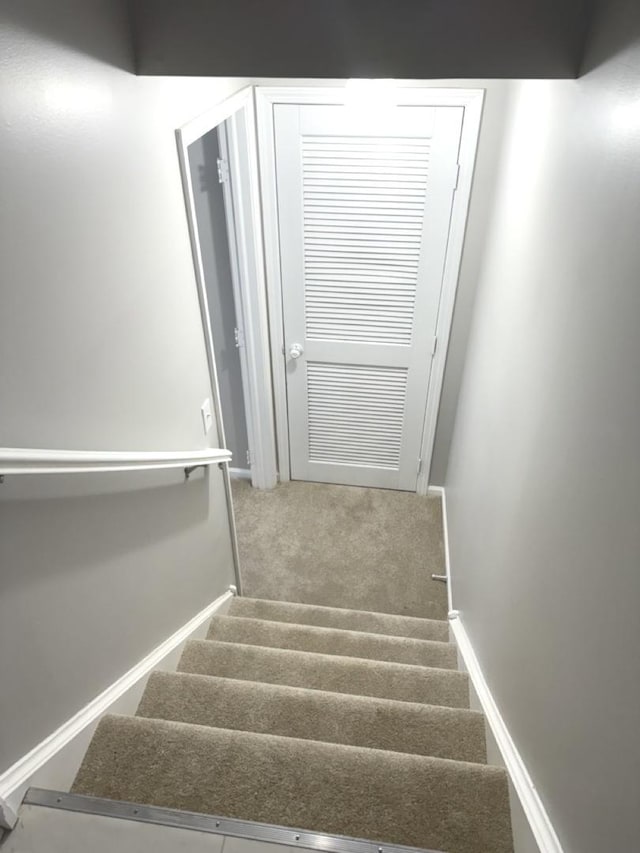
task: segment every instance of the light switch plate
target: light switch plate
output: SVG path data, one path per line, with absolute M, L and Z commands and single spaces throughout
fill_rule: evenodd
M 206 436 L 210 432 L 212 425 L 213 421 L 211 409 L 211 403 L 208 397 L 203 403 L 201 407 L 201 412 L 204 432 Z

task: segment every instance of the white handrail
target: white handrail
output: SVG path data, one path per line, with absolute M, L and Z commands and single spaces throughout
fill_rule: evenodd
M 168 469 L 173 468 L 184 468 L 187 475 L 191 469 L 230 461 L 232 453 L 225 449 L 211 448 L 199 450 L 162 452 L 158 451 L 91 451 L 11 448 L 0 448 L 0 476 L 20 474 L 40 474 L 51 473 L 62 474 L 82 472 L 86 473 Z

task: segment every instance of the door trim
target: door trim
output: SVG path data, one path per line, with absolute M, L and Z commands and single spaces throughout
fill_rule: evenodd
M 272 488 L 277 484 L 277 464 L 273 412 L 267 302 L 264 275 L 264 261 L 261 222 L 255 114 L 252 87 L 246 87 L 191 121 L 176 131 L 179 160 L 201 313 L 212 385 L 215 411 L 221 443 L 225 447 L 223 422 L 205 282 L 188 158 L 188 145 L 225 123 L 231 182 L 225 189 L 225 205 L 229 233 L 235 246 L 230 246 L 235 293 L 240 295 L 236 309 L 238 326 L 244 333 L 244 345 L 240 350 L 242 367 L 252 486 L 265 489 Z M 244 460 L 234 460 L 237 466 L 244 464 Z
M 428 88 L 422 87 L 399 87 L 394 92 L 394 103 L 398 105 L 437 106 L 463 106 L 464 116 L 459 153 L 460 171 L 452 207 L 447 248 L 436 328 L 437 346 L 433 355 L 422 436 L 421 453 L 422 465 L 419 473 L 416 459 L 417 494 L 427 495 L 437 421 L 463 247 L 485 89 Z M 289 438 L 284 350 L 284 330 L 278 222 L 273 113 L 275 104 L 301 104 L 342 105 L 351 94 L 348 87 L 255 87 L 263 230 L 265 245 L 266 282 L 270 332 L 275 417 L 280 481 L 290 480 Z

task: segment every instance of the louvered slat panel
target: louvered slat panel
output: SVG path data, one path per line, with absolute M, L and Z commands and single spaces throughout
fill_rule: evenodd
M 422 222 L 429 166 L 429 141 L 414 139 L 350 137 L 304 137 L 302 141 L 306 333 L 309 339 L 411 345 L 416 285 L 421 246 Z
M 403 368 L 345 365 L 310 362 L 307 366 L 309 461 L 351 465 L 364 465 L 394 469 L 399 467 L 406 392 L 407 371 Z

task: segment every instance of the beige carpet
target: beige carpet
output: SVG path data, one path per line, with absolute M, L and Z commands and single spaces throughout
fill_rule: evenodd
M 507 803 L 507 781 L 504 771 L 487 765 L 447 760 L 432 757 L 160 720 L 108 715 L 101 720 L 73 791 L 109 798 L 349 836 L 454 853 L 512 853 Z
M 461 671 L 306 652 L 297 650 L 269 648 L 249 644 L 194 640 L 187 643 L 178 668 L 184 672 L 291 686 L 342 693 L 461 708 L 469 707 L 468 676 Z
M 431 573 L 444 574 L 444 554 L 441 503 L 440 498 L 426 498 L 405 492 L 311 483 L 289 482 L 269 491 L 253 490 L 247 481 L 233 480 L 233 491 L 244 594 L 252 597 L 439 619 L 447 619 L 447 597 L 445 585 L 431 580 Z
M 155 672 L 151 675 L 136 716 L 231 729 L 417 754 L 476 763 L 486 763 L 484 716 L 478 711 L 332 692 L 252 681 L 179 672 Z
M 148 681 L 136 717 L 108 715 L 101 719 L 72 788 L 75 793 L 373 840 L 381 846 L 387 842 L 449 853 L 513 853 L 507 777 L 503 768 L 487 765 L 483 714 L 469 710 L 468 675 L 455 669 L 455 647 L 444 640 L 424 639 L 447 629 L 428 621 L 420 626 L 415 618 L 235 598 L 225 613 L 213 616 L 207 640 L 187 641 L 176 673 L 154 673 Z M 433 652 L 437 651 L 439 666 L 434 668 Z
M 440 668 L 456 669 L 457 661 L 456 650 L 452 643 L 403 637 L 387 636 L 376 633 L 363 632 L 317 626 L 299 625 L 284 622 L 238 617 L 234 613 L 233 617 L 219 616 L 212 620 L 206 639 L 230 643 L 241 643 L 263 647 L 287 649 L 373 660 L 383 662 L 393 662 Z

